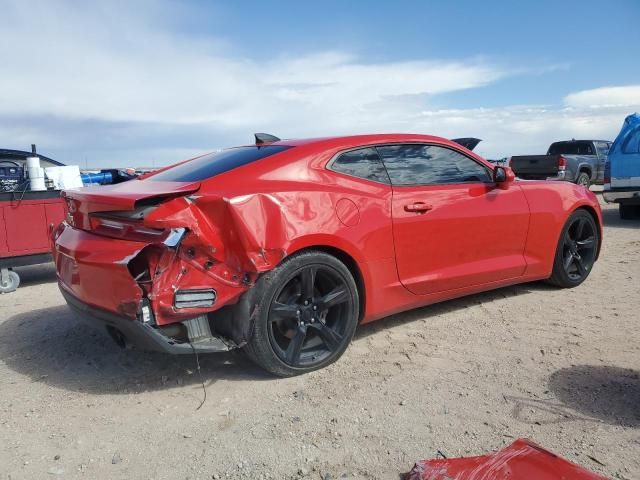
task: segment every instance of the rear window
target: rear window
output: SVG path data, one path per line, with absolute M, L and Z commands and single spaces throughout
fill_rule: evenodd
M 264 146 L 255 146 L 239 147 L 228 149 L 215 153 L 209 154 L 181 164 L 149 177 L 148 181 L 160 181 L 193 182 L 203 180 L 255 161 L 281 152 L 290 148 L 290 146 L 270 145 Z
M 574 142 L 557 142 L 552 144 L 549 149 L 548 154 L 551 155 L 594 155 L 595 153 L 591 142 L 581 142 L 578 141 Z

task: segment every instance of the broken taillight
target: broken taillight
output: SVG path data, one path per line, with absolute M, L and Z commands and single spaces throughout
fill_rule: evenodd
M 161 241 L 168 235 L 166 230 L 150 228 L 143 225 L 140 221 L 132 220 L 120 217 L 92 214 L 90 218 L 91 229 L 94 233 L 110 237 L 136 241 L 150 242 L 157 241 Z

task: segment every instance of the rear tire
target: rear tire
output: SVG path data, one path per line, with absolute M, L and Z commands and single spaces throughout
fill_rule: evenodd
M 586 172 L 582 171 L 584 172 L 580 172 L 577 178 L 575 183 L 578 185 L 581 185 L 585 187 L 585 188 L 589 188 L 590 184 L 590 175 Z
M 581 284 L 588 276 L 594 264 L 598 249 L 600 240 L 599 230 L 592 216 L 585 209 L 578 209 L 569 216 L 562 230 L 556 251 L 553 268 L 552 275 L 548 280 L 549 283 L 562 288 L 572 288 Z
M 305 373 L 322 368 L 334 362 L 344 353 L 354 334 L 359 319 L 359 299 L 356 284 L 348 268 L 335 257 L 319 251 L 306 251 L 289 258 L 273 270 L 262 275 L 250 293 L 255 300 L 248 343 L 244 348 L 249 357 L 257 364 L 274 375 L 288 377 Z

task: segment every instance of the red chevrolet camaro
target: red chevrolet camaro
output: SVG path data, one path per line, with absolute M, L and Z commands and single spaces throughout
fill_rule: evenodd
M 55 260 L 60 288 L 69 305 L 103 324 L 119 344 L 172 353 L 211 352 L 242 348 L 260 365 L 276 375 L 289 376 L 324 367 L 339 358 L 346 349 L 358 324 L 369 322 L 394 313 L 461 296 L 523 282 L 546 280 L 560 287 L 574 287 L 585 281 L 600 251 L 602 215 L 597 199 L 587 188 L 565 182 L 517 181 L 509 168 L 492 165 L 460 144 L 440 137 L 404 134 L 372 135 L 283 141 L 269 135 L 256 134 L 256 144 L 205 155 L 122 184 L 65 191 L 67 218 L 53 234 Z

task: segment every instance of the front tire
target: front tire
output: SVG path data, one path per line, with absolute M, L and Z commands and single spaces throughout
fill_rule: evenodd
M 563 288 L 572 288 L 581 284 L 588 276 L 595 262 L 600 240 L 599 230 L 592 216 L 585 209 L 577 209 L 568 219 L 563 227 L 557 247 L 552 274 L 548 281 L 553 285 Z
M 353 336 L 359 317 L 359 299 L 356 284 L 348 268 L 335 257 L 319 251 L 308 251 L 291 256 L 273 270 L 262 275 L 254 287 L 255 308 L 252 314 L 252 324 L 248 342 L 245 349 L 250 358 L 261 367 L 278 376 L 287 377 L 305 373 L 322 368 L 336 361 L 345 351 Z

